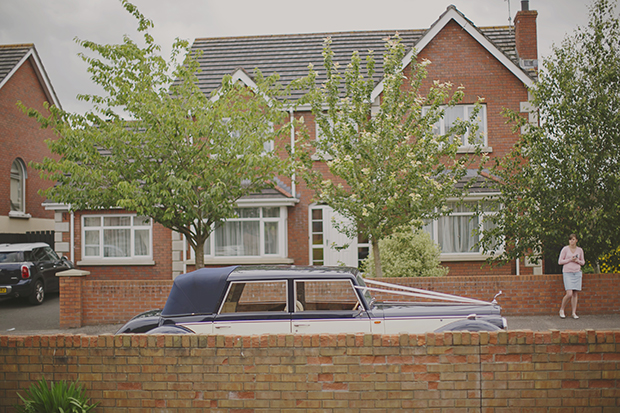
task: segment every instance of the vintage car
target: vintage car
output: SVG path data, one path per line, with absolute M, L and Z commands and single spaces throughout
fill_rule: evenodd
M 375 333 L 379 334 L 436 332 L 465 330 L 474 331 L 492 331 L 506 328 L 506 323 L 495 300 L 488 302 L 364 279 L 356 268 L 339 267 L 254 266 L 234 266 L 219 268 L 205 268 L 179 276 L 175 280 L 163 310 L 150 310 L 131 319 L 117 333 L 246 335 L 295 333 L 304 334 L 327 333 Z

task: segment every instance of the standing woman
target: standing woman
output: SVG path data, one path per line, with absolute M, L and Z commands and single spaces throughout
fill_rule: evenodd
M 563 277 L 566 294 L 563 298 L 559 314 L 561 318 L 565 318 L 565 314 L 564 309 L 568 302 L 571 301 L 572 312 L 572 316 L 575 320 L 579 318 L 576 313 L 578 298 L 578 294 L 581 290 L 582 286 L 582 273 L 581 268 L 585 263 L 584 254 L 583 249 L 577 246 L 577 238 L 575 234 L 569 235 L 569 245 L 564 247 L 561 252 L 559 258 L 558 263 L 563 266 Z

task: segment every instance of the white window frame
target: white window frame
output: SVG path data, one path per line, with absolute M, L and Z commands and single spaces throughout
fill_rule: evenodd
M 240 200 L 238 203 L 238 208 L 259 208 L 261 215 L 257 218 L 234 218 L 229 221 L 233 222 L 252 221 L 259 221 L 259 255 L 215 255 L 215 233 L 213 233 L 205 242 L 204 264 L 209 265 L 232 264 L 292 264 L 294 261 L 288 258 L 288 242 L 287 238 L 288 226 L 288 214 L 287 205 L 282 205 L 282 200 L 276 200 L 269 202 L 254 203 Z M 274 254 L 269 254 L 265 253 L 265 223 L 270 222 L 278 222 L 278 252 Z M 279 208 L 279 217 L 263 217 L 263 208 Z M 190 249 L 191 259 L 186 263 L 192 265 L 195 261 L 194 249 Z
M 482 104 L 479 111 L 478 116 L 480 118 L 478 133 L 482 132 L 483 143 L 471 145 L 469 142 L 469 130 L 462 138 L 461 144 L 459 147 L 459 152 L 468 152 L 479 146 L 481 146 L 485 152 L 492 152 L 492 148 L 488 146 L 488 113 L 486 104 Z M 433 130 L 437 135 L 443 135 L 447 133 L 448 125 L 446 125 L 442 118 L 434 125 Z M 453 107 L 460 107 L 464 108 L 464 113 L 467 113 L 467 118 L 469 117 L 471 112 L 475 109 L 475 104 L 460 104 Z M 445 106 L 440 106 L 443 111 L 448 110 L 452 107 Z M 428 112 L 428 107 L 423 108 L 423 116 Z
M 441 252 L 440 257 L 440 261 L 482 261 L 490 256 L 487 254 L 483 254 L 482 248 L 474 251 L 464 252 Z M 439 229 L 438 220 L 435 220 L 424 226 L 424 230 L 430 234 L 433 241 L 441 246 L 439 242 Z M 495 215 L 497 212 L 489 211 L 482 214 L 482 218 L 478 224 L 478 229 L 483 230 L 485 216 Z M 467 216 L 472 217 L 476 214 L 473 212 L 453 212 L 447 216 Z M 476 204 L 482 202 L 483 199 L 478 197 L 476 198 L 467 197 L 464 202 L 471 204 Z M 504 246 L 502 243 L 495 252 L 499 253 L 503 251 Z M 452 199 L 447 201 L 452 202 L 458 201 L 456 199 Z
M 153 223 L 152 219 L 148 218 L 149 225 L 139 225 L 135 223 L 136 218 L 141 217 L 136 214 L 83 214 L 81 218 L 81 254 L 82 260 L 78 262 L 78 265 L 154 265 L 153 256 Z M 129 242 L 130 248 L 130 257 L 104 257 L 105 246 L 104 239 L 104 229 L 130 229 L 130 238 Z M 139 230 L 149 230 L 148 241 L 149 254 L 145 255 L 136 255 L 135 250 L 135 232 Z M 99 231 L 99 255 L 86 255 L 86 231 Z M 130 226 L 105 226 L 105 218 L 130 218 Z M 89 218 L 100 218 L 99 226 L 85 226 L 85 220 Z

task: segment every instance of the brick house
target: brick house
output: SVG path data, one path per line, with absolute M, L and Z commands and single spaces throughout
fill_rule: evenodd
M 27 107 L 31 107 L 45 113 L 44 102 L 61 107 L 58 99 L 33 43 L 21 45 L 0 45 L 0 140 L 1 144 L 0 169 L 0 234 L 24 234 L 29 232 L 54 231 L 57 223 L 62 227 L 61 216 L 56 217 L 53 212 L 45 209 L 42 205 L 45 198 L 38 194 L 39 189 L 50 187 L 53 183 L 40 178 L 38 172 L 29 166 L 30 161 L 40 161 L 51 155 L 44 140 L 55 138 L 52 131 L 41 129 L 37 121 L 28 117 L 16 104 L 20 101 Z
M 192 49 L 201 51 L 199 85 L 206 95 L 218 88 L 223 75 L 229 75 L 251 87 L 253 83 L 250 74 L 257 67 L 266 75 L 278 73 L 283 84 L 306 75 L 309 63 L 321 70 L 323 39 L 331 37 L 336 60 L 343 66 L 349 62 L 352 51 L 359 50 L 362 58 L 367 50 L 384 51 L 384 39 L 398 32 L 410 54 L 416 48 L 419 58 L 429 60 L 427 84 L 422 87 L 423 92 L 435 80 L 451 82 L 465 87 L 465 99 L 450 115 L 463 117 L 479 97 L 485 98 L 479 123 L 484 136 L 484 146 L 492 158 L 504 156 L 517 141 L 501 112 L 505 107 L 526 114 L 529 109 L 528 88 L 535 82 L 537 65 L 536 11 L 530 11 L 526 0 L 517 14 L 514 27 L 477 27 L 452 5 L 428 29 L 236 37 L 196 39 Z M 347 240 L 332 227 L 332 218 L 340 219 L 330 207 L 314 203 L 312 192 L 302 183 L 295 184 L 290 177 L 279 177 L 276 189 L 242 199 L 238 202 L 239 216 L 217 229 L 205 246 L 205 265 L 260 264 L 337 265 L 341 263 L 355 266 L 368 251 L 368 244 L 360 240 Z M 93 278 L 130 278 L 168 279 L 193 268 L 194 260 L 191 251 L 179 235 L 126 211 L 80 211 L 67 216 L 72 248 L 78 267 L 90 271 Z M 471 234 L 472 226 L 481 224 L 471 220 L 471 211 L 465 207 L 427 226 L 432 238 L 442 246 L 442 265 L 450 268 L 449 275 L 520 274 L 540 273 L 540 267 L 532 267 L 523 261 L 495 269 L 483 265 L 484 255 L 471 249 L 476 241 Z M 113 238 L 103 239 L 106 232 L 123 232 L 128 249 L 115 256 Z M 307 127 L 316 138 L 317 131 L 309 108 L 301 107 L 289 116 L 303 117 Z M 489 191 L 482 185 L 476 185 L 468 195 L 468 201 L 474 203 Z M 381 85 L 378 81 L 373 97 L 381 99 Z M 329 247 L 349 243 L 349 248 L 337 250 Z M 381 59 L 377 58 L 377 76 L 382 74 Z M 436 126 L 441 130 L 447 126 L 444 121 Z M 461 151 L 466 152 L 471 149 L 464 145 Z M 316 167 L 320 168 L 322 161 L 316 160 Z M 482 183 L 485 177 L 473 177 Z M 49 206 L 59 210 L 64 206 Z M 138 248 L 136 242 L 145 244 Z

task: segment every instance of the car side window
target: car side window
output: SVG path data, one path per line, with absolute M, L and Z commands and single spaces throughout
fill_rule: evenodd
M 219 313 L 224 314 L 250 312 L 283 312 L 287 311 L 287 282 L 284 280 L 281 281 L 251 282 L 232 282 L 229 287 Z
M 49 259 L 44 249 L 45 248 L 37 248 L 32 251 L 32 257 L 34 261 L 38 262 L 42 262 L 49 261 Z
M 48 261 L 57 262 L 60 260 L 58 256 L 54 250 L 50 247 L 45 247 L 44 249 L 46 254 L 48 258 L 47 259 Z
M 295 284 L 296 312 L 301 311 L 332 311 L 355 310 L 359 308 L 361 304 L 357 294 L 350 280 L 297 280 Z

